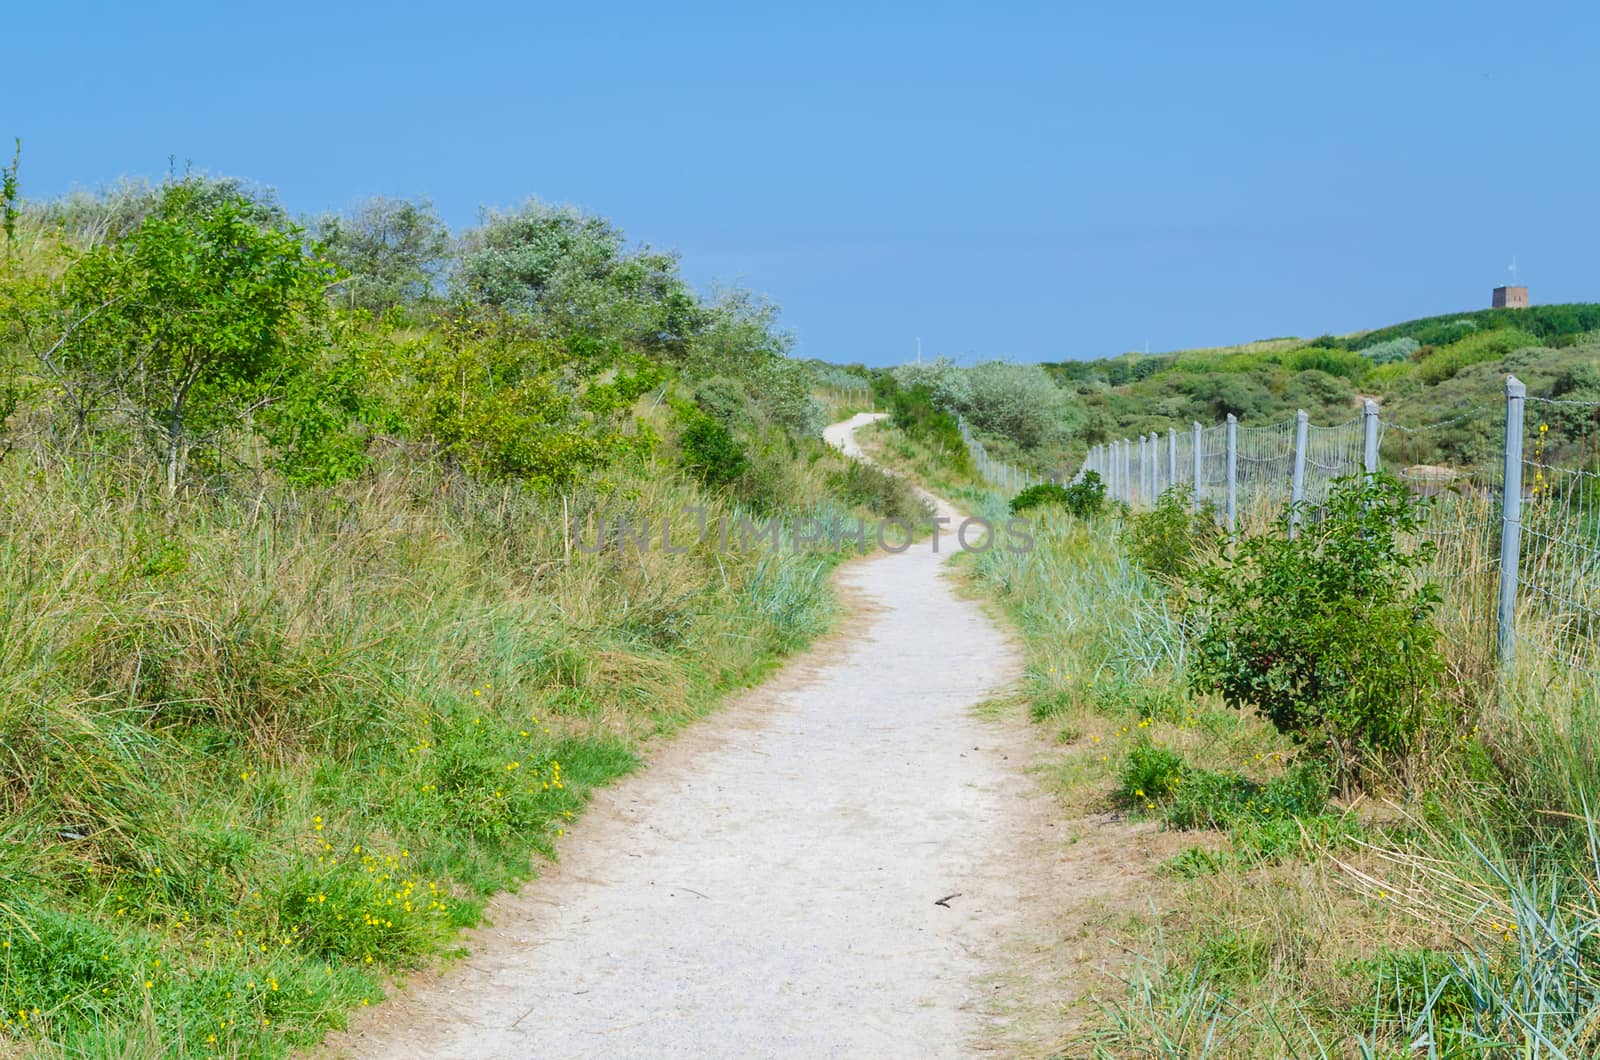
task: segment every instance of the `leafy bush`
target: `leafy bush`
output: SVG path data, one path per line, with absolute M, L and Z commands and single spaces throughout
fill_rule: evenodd
M 1358 351 L 1376 365 L 1384 365 L 1409 360 L 1420 348 L 1420 343 L 1414 338 L 1402 336 L 1366 347 Z
M 627 435 L 609 417 L 593 415 L 629 401 L 654 380 L 650 372 L 624 371 L 580 404 L 578 370 L 571 366 L 564 346 L 531 337 L 516 320 L 465 311 L 435 322 L 438 331 L 411 346 L 413 383 L 407 410 L 408 426 L 457 466 L 486 478 L 517 480 L 542 489 L 560 487 L 585 472 L 646 443 L 644 437 Z
M 966 403 L 959 407 L 979 430 L 1006 437 L 1025 449 L 1036 449 L 1061 440 L 1082 420 L 1081 411 L 1038 365 L 1022 365 L 996 361 L 979 364 L 966 372 Z
M 939 357 L 931 361 L 900 365 L 891 370 L 890 376 L 895 384 L 904 391 L 921 393 L 935 410 L 958 411 L 968 406 L 967 374 L 949 358 Z
M 688 372 L 703 376 L 727 375 L 741 380 L 752 404 L 771 422 L 798 436 L 819 436 L 823 427 L 820 409 L 811 396 L 812 372 L 805 363 L 788 357 L 793 337 L 777 328 L 777 306 L 743 291 L 725 291 L 705 313 L 702 327 L 688 344 Z
M 1191 577 L 1203 619 L 1195 639 L 1191 681 L 1196 690 L 1220 693 L 1232 707 L 1253 707 L 1279 730 L 1328 759 L 1341 785 L 1359 784 L 1375 760 L 1405 753 L 1435 697 L 1442 664 L 1432 613 L 1440 598 L 1435 588 L 1421 579 L 1419 569 L 1433 554 L 1429 542 L 1408 550 L 1401 538 L 1421 528 L 1420 505 L 1396 479 L 1381 475 L 1336 480 L 1322 520 L 1305 520 L 1297 537 L 1289 535 L 1287 515 L 1275 528 L 1240 541 L 1235 559 L 1221 557 L 1196 569 Z
M 728 486 L 742 475 L 750 464 L 749 454 L 725 424 L 693 406 L 686 406 L 679 410 L 685 425 L 678 439 L 681 465 L 709 487 Z
M 908 387 L 896 385 L 885 394 L 890 410 L 890 421 L 893 426 L 930 447 L 957 471 L 971 471 L 971 460 L 957 420 L 953 414 L 941 408 L 933 391 L 923 384 Z
M 1387 390 L 1400 381 L 1417 373 L 1417 364 L 1409 359 L 1375 366 L 1366 377 L 1366 385 L 1377 391 Z
M 832 473 L 829 478 L 830 491 L 844 503 L 863 506 L 878 516 L 889 519 L 903 519 L 914 524 L 928 518 L 932 513 L 931 507 L 908 481 L 864 462 L 851 460 L 842 471 Z
M 936 410 L 963 414 L 977 430 L 1009 440 L 1024 449 L 1037 449 L 1059 442 L 1083 424 L 1084 412 L 1042 367 L 997 361 L 986 362 L 965 370 L 943 357 L 931 362 L 903 365 L 892 370 L 891 377 L 902 390 L 920 393 Z
M 1174 486 L 1164 491 L 1152 510 L 1133 515 L 1123 526 L 1122 542 L 1134 562 L 1149 573 L 1168 578 L 1181 578 L 1187 575 L 1197 560 L 1212 550 L 1221 539 L 1221 529 L 1209 504 L 1194 512 L 1186 487 Z
M 731 426 L 748 415 L 751 401 L 745 387 L 739 380 L 723 376 L 715 376 L 702 382 L 694 389 L 694 401 L 699 408 L 724 425 Z
M 646 249 L 626 250 L 622 232 L 604 218 L 530 201 L 518 210 L 490 213 L 481 227 L 464 234 L 457 280 L 461 293 L 477 303 L 525 315 L 561 331 L 613 337 L 670 357 L 680 357 L 706 323 L 706 314 L 677 273 L 673 256 Z
M 1296 371 L 1319 371 L 1359 383 L 1371 366 L 1371 362 L 1361 354 L 1338 348 L 1314 345 L 1285 354 L 1285 365 Z
M 1512 328 L 1503 328 L 1475 333 L 1424 356 L 1417 375 L 1425 384 L 1434 385 L 1453 377 L 1464 368 L 1474 364 L 1501 359 L 1515 350 L 1540 345 L 1539 340 L 1528 332 Z
M 1106 487 L 1097 471 L 1086 471 L 1081 478 L 1065 486 L 1050 481 L 1027 487 L 1009 501 L 1009 510 L 1015 514 L 1046 505 L 1059 505 L 1078 518 L 1088 518 L 1100 513 L 1104 507 Z

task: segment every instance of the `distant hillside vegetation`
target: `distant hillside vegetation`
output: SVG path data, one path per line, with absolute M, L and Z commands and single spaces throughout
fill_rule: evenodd
M 1317 423 L 1332 424 L 1356 415 L 1363 397 L 1377 398 L 1391 422 L 1421 426 L 1462 419 L 1422 438 L 1386 437 L 1396 461 L 1476 466 L 1496 449 L 1492 435 L 1500 429 L 1492 416 L 1464 417 L 1469 410 L 1497 407 L 1507 372 L 1520 376 L 1533 396 L 1600 399 L 1600 304 L 1588 303 L 1477 311 L 1424 318 L 1343 337 L 1266 339 L 1231 347 L 1045 364 L 1044 369 L 1082 405 L 1067 453 L 1048 454 L 1052 464 L 1099 442 L 1192 422 L 1213 423 L 1231 413 L 1247 424 L 1279 422 L 1303 407 Z M 1572 444 L 1581 425 L 1551 424 L 1553 445 Z

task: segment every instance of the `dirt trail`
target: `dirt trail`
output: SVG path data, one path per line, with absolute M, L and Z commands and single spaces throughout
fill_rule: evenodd
M 758 688 L 655 752 L 647 769 L 598 794 L 547 875 L 491 905 L 489 926 L 468 936 L 469 958 L 439 974 L 413 977 L 410 986 L 325 1046 L 332 1055 L 374 1057 L 964 1056 L 993 1034 L 992 974 L 1028 906 L 1048 899 L 1034 891 L 1055 882 L 1024 869 L 1047 834 L 1040 792 L 1024 774 L 1030 739 L 1019 727 L 976 718 L 971 707 L 1018 676 L 1020 662 L 1013 645 L 976 603 L 959 597 L 941 571 L 952 541 L 947 535 L 937 555 L 925 540 L 902 554 L 878 553 L 845 566 L 837 580 L 854 613 L 846 627 Z M 865 415 L 828 429 L 829 440 L 849 451 Z

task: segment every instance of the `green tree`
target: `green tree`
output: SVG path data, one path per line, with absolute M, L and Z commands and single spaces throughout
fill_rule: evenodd
M 169 491 L 175 491 L 189 451 L 198 441 L 220 441 L 221 432 L 240 424 L 284 395 L 291 379 L 316 368 L 325 343 L 325 288 L 334 275 L 331 268 L 308 250 L 298 230 L 262 226 L 256 205 L 242 196 L 216 198 L 203 183 L 184 181 L 164 186 L 157 204 L 124 240 L 91 248 L 66 274 L 65 298 L 76 327 L 61 345 L 65 370 L 112 397 L 160 447 Z
M 676 257 L 645 248 L 626 250 L 622 232 L 602 218 L 585 215 L 576 210 L 530 202 L 517 211 L 490 214 L 482 226 L 464 235 L 459 280 L 463 293 L 480 304 L 525 315 L 543 323 L 551 333 L 610 337 L 668 357 L 680 357 L 706 320 L 697 300 L 678 275 Z
M 429 335 L 409 346 L 411 389 L 404 402 L 412 429 L 432 443 L 447 460 L 472 474 L 488 478 L 520 480 L 538 489 L 558 488 L 619 455 L 651 444 L 647 433 L 629 437 L 620 430 L 619 419 L 630 401 L 659 378 L 649 371 L 615 370 L 604 383 L 592 382 L 599 366 L 574 364 L 562 343 L 534 334 L 519 320 L 460 307 L 453 314 L 437 319 Z
M 20 161 L 20 137 L 15 142 L 15 149 L 12 163 L 8 166 L 0 169 L 0 227 L 6 236 L 8 253 L 12 251 L 12 243 L 15 238 L 16 222 L 19 216 L 20 189 L 18 176 Z
M 451 249 L 451 236 L 429 202 L 376 197 L 360 205 L 351 215 L 323 217 L 317 228 L 328 258 L 347 274 L 336 289 L 340 302 L 349 307 L 367 310 L 379 317 L 396 306 L 417 304 L 431 294 Z
M 821 412 L 811 395 L 813 376 L 804 363 L 789 357 L 794 337 L 777 327 L 778 307 L 744 290 L 730 289 L 719 292 L 713 304 L 704 311 L 702 326 L 689 345 L 685 367 L 688 374 L 707 377 L 722 375 L 740 379 L 753 404 L 768 420 L 797 435 L 815 436 L 822 430 Z

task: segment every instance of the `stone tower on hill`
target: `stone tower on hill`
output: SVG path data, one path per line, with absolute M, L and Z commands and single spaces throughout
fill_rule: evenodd
M 1501 286 L 1493 289 L 1492 296 L 1492 308 L 1527 308 L 1529 304 L 1528 286 Z

